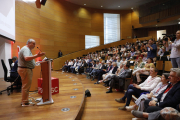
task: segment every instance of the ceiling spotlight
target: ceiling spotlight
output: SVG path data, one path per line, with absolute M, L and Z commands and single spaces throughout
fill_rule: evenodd
M 103 7 L 102 5 L 101 7 Z
M 156 26 L 158 26 L 157 24 Z
M 86 5 L 85 3 L 84 5 Z
M 120 7 L 119 5 L 118 7 Z
M 177 23 L 180 24 L 180 22 Z
M 133 9 L 133 8 L 134 7 L 130 8 Z

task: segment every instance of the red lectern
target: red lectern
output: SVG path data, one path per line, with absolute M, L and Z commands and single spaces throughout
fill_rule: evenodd
M 42 105 L 55 103 L 54 102 L 52 98 L 51 89 L 51 61 L 49 60 L 47 61 L 45 61 L 41 62 L 41 68 L 43 81 L 42 84 L 43 91 L 42 98 L 38 99 L 40 102 L 36 104 L 38 105 Z

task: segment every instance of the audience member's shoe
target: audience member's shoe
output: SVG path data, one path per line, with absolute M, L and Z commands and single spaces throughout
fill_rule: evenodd
M 111 87 L 106 88 L 109 90 L 110 88 Z
M 138 118 L 143 118 L 143 112 L 141 111 L 132 110 L 131 112 L 133 116 L 137 117 Z
M 94 81 L 94 79 L 91 79 L 91 81 Z
M 126 110 L 128 111 L 135 110 L 137 108 L 133 106 L 126 106 Z
M 132 120 L 145 120 L 147 119 L 141 118 L 132 118 Z
M 75 73 L 78 75 L 80 73 Z
M 103 82 L 103 80 L 99 80 L 99 83 Z
M 115 91 L 119 92 L 120 90 L 119 89 L 115 89 Z
M 105 93 L 112 93 L 114 91 L 110 90 Z
M 106 84 L 103 84 L 104 87 Z
M 119 107 L 118 110 L 126 110 L 126 106 L 122 106 L 124 107 Z
M 127 101 L 122 100 L 122 98 L 117 99 L 117 98 L 114 100 L 120 103 L 125 103 Z
M 95 84 L 99 84 L 99 82 L 95 82 L 97 83 L 93 83 Z
M 34 103 L 30 102 L 32 103 L 27 103 L 21 104 L 23 107 L 28 106 L 34 106 L 36 104 Z

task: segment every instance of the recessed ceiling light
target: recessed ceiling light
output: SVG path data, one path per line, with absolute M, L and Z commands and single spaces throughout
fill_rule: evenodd
M 86 5 L 85 3 L 84 5 Z
M 133 9 L 133 8 L 134 7 L 130 8 Z
M 156 26 L 158 26 L 157 24 Z
M 102 5 L 101 7 L 103 7 Z
M 180 24 L 180 22 L 177 23 Z
M 119 5 L 118 7 L 120 7 Z

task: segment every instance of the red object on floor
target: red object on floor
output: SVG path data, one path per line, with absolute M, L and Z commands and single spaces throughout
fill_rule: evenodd
M 59 93 L 59 79 L 54 77 L 51 77 L 51 84 L 52 88 L 51 86 L 51 91 L 52 95 Z M 42 78 L 38 78 L 38 94 L 41 94 L 41 96 L 43 92 L 42 85 L 43 81 Z

